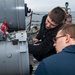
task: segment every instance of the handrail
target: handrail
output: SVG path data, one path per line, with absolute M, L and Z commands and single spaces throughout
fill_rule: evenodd
M 30 21 L 27 26 L 28 26 L 28 29 L 27 30 L 30 31 L 31 30 L 31 27 L 32 25 L 39 25 L 37 24 L 38 22 L 41 22 L 41 21 L 35 21 L 35 20 L 32 20 L 32 17 L 33 15 L 39 15 L 40 16 L 40 15 L 45 15 L 45 14 L 34 13 L 32 10 L 31 13 L 27 17 L 30 17 Z M 32 24 L 32 22 L 35 22 L 36 24 Z M 36 23 L 37 22 L 37 23 Z

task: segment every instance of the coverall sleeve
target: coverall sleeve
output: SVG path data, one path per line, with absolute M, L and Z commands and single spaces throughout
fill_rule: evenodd
M 53 37 L 49 38 L 46 38 L 42 43 L 38 45 L 28 44 L 29 48 L 29 53 L 33 54 L 34 57 L 39 61 L 41 61 L 46 55 L 47 57 L 47 53 L 51 51 L 53 49 L 54 49 L 53 45 L 54 43 L 52 39 Z

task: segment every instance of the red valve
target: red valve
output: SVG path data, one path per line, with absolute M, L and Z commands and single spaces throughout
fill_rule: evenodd
M 4 22 L 2 26 L 1 25 L 1 30 L 5 35 L 8 29 L 7 24 L 7 22 Z

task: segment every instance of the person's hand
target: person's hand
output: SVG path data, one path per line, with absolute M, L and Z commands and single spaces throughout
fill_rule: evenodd
M 39 41 L 37 40 L 39 39 L 35 38 L 33 39 L 34 43 L 37 43 Z

